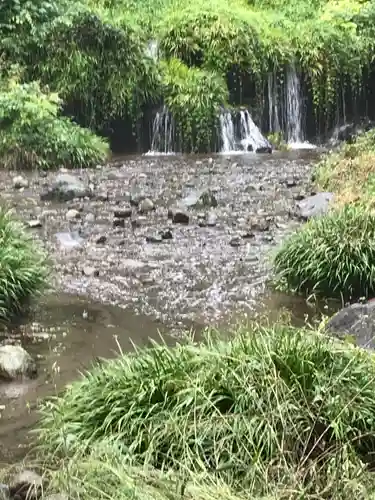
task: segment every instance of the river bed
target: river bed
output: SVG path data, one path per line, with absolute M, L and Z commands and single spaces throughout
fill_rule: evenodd
M 296 151 L 269 155 L 246 154 L 228 157 L 220 155 L 209 157 L 184 156 L 122 158 L 107 166 L 72 173 L 91 186 L 96 194 L 95 198 L 63 203 L 42 202 L 39 194 L 54 181 L 56 173 L 22 173 L 30 185 L 19 191 L 13 187 L 13 172 L 0 172 L 2 195 L 26 224 L 38 219 L 40 227 L 27 229 L 48 248 L 54 265 L 53 284 L 55 294 L 46 298 L 31 321 L 1 342 L 21 342 L 28 351 L 38 359 L 39 377 L 29 382 L 0 385 L 0 461 L 12 461 L 23 457 L 27 449 L 27 430 L 37 422 L 35 409 L 38 399 L 55 393 L 90 365 L 96 357 L 114 356 L 120 347 L 124 350 L 132 349 L 130 339 L 142 346 L 151 338 L 157 338 L 160 331 L 173 337 L 191 328 L 198 330 L 207 325 L 220 325 L 266 309 L 271 317 L 286 306 L 300 323 L 311 311 L 302 300 L 264 292 L 272 253 L 287 234 L 301 223 L 293 216 L 297 200 L 310 194 L 309 182 L 316 151 Z M 168 211 L 172 206 L 208 190 L 214 194 L 218 206 L 189 209 L 189 224 L 175 224 L 168 217 Z M 135 194 L 148 197 L 157 209 L 142 215 L 128 203 Z M 115 222 L 115 212 L 131 209 L 133 214 L 118 226 Z M 58 234 L 72 235 L 73 244 L 65 244 Z M 70 210 L 76 210 L 76 218 L 67 217 Z

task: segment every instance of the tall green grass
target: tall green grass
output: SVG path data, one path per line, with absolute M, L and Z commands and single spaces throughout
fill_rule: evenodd
M 321 297 L 330 298 L 338 297 L 347 300 L 373 296 L 375 292 L 375 213 L 361 204 L 354 204 L 335 209 L 323 216 L 312 219 L 288 238 L 282 245 L 274 259 L 275 281 L 277 288 L 306 295 L 316 295 Z
M 3 207 L 0 207 L 0 322 L 6 322 L 23 313 L 27 310 L 31 300 L 37 296 L 45 287 L 47 283 L 48 273 L 48 268 L 45 254 L 25 231 L 20 222 L 16 221 L 11 213 Z
M 375 449 L 375 364 L 371 354 L 336 342 L 318 334 L 281 325 L 270 328 L 255 326 L 240 332 L 229 340 L 222 340 L 211 333 L 199 346 L 190 340 L 173 348 L 162 345 L 123 355 L 118 359 L 100 364 L 67 389 L 65 393 L 44 404 L 39 437 L 42 454 L 49 459 L 63 457 L 70 459 L 78 454 L 78 464 L 90 459 L 90 451 L 101 443 L 114 448 L 128 463 L 161 471 L 171 470 L 182 478 L 205 477 L 215 484 L 222 483 L 236 491 L 246 491 L 249 498 L 270 494 L 281 489 L 290 493 L 282 498 L 339 498 L 338 492 L 363 482 L 363 463 Z M 126 474 L 128 470 L 124 465 L 121 470 Z

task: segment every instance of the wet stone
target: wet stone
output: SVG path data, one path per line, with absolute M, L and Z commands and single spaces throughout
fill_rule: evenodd
M 169 229 L 159 232 L 163 240 L 169 240 L 173 239 L 173 235 L 171 230 Z
M 157 234 L 153 235 L 146 236 L 146 242 L 149 243 L 162 243 L 163 241 L 163 239 L 161 235 Z
M 107 241 L 107 237 L 104 235 L 99 236 L 96 240 L 95 243 L 99 245 L 105 244 Z
M 19 189 L 28 188 L 29 186 L 29 181 L 24 177 L 20 175 L 13 177 L 13 185 L 14 189 Z
M 319 216 L 324 214 L 328 212 L 330 204 L 333 200 L 334 196 L 333 193 L 327 192 L 321 192 L 308 197 L 301 201 L 297 205 L 297 215 L 303 220 L 307 220 L 313 217 Z
M 117 219 L 123 219 L 131 217 L 132 213 L 132 209 L 130 207 L 128 208 L 118 209 L 114 211 L 114 217 Z
M 64 174 L 58 174 L 53 182 L 45 191 L 41 193 L 40 197 L 42 201 L 60 201 L 60 202 L 72 200 L 76 198 L 89 198 L 92 196 L 92 192 L 89 187 L 76 177 L 70 174 Z
M 0 483 L 0 500 L 10 500 L 10 491 L 8 485 L 4 484 L 5 483 Z
M 141 200 L 138 207 L 139 212 L 145 214 L 150 212 L 154 210 L 155 208 L 154 204 L 151 199 L 147 198 L 146 198 L 142 200 Z
M 35 362 L 27 351 L 20 346 L 4 345 L 6 346 L 0 346 L 0 379 L 8 380 L 12 380 L 25 377 L 29 378 L 33 378 L 37 375 Z
M 126 227 L 125 226 L 125 219 L 121 218 L 115 218 L 113 221 L 113 227 L 122 228 Z
M 234 237 L 229 241 L 229 245 L 233 247 L 240 247 L 243 243 L 239 237 Z
M 27 222 L 28 227 L 32 229 L 37 228 L 41 228 L 42 226 L 42 222 L 38 219 L 34 219 L 36 220 L 31 220 Z
M 30 470 L 24 470 L 13 478 L 12 483 L 10 487 L 10 497 L 19 500 L 36 500 L 41 496 L 43 487 L 43 480 L 41 476 L 35 472 Z
M 95 277 L 99 276 L 99 270 L 91 266 L 84 266 L 82 270 L 82 274 L 87 277 Z
M 69 221 L 76 220 L 80 218 L 81 216 L 80 212 L 78 210 L 74 209 L 70 209 L 66 214 L 66 219 Z
M 188 224 L 190 219 L 188 213 L 184 210 L 180 208 L 176 207 L 178 208 L 170 208 L 168 212 L 168 216 L 171 218 L 173 223 L 184 224 Z

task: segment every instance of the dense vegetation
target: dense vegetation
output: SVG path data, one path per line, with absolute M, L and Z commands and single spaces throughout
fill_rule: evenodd
M 375 415 L 375 366 L 371 354 L 307 330 L 278 325 L 272 328 L 253 326 L 224 341 L 211 333 L 201 345 L 188 341 L 173 348 L 158 344 L 101 364 L 67 389 L 65 393 L 44 405 L 40 435 L 43 456 L 52 457 L 59 461 L 58 481 L 64 481 L 85 498 L 110 498 L 119 486 L 125 499 L 133 492 L 137 475 L 139 484 L 154 484 L 152 471 L 170 471 L 171 477 L 181 484 L 203 481 L 197 492 L 198 496 L 223 490 L 228 495 L 251 498 L 348 498 L 355 492 L 366 499 L 366 475 L 363 463 L 369 460 L 374 449 Z M 65 475 L 60 459 L 70 460 Z M 140 478 L 139 471 L 145 467 L 148 479 Z M 132 470 L 128 464 L 141 469 Z M 161 497 L 169 495 L 161 490 Z
M 0 210 L 0 322 L 6 322 L 13 319 L 26 312 L 31 302 L 43 289 L 46 286 L 48 274 L 48 268 L 45 254 L 26 232 L 21 223 L 15 220 L 11 213 L 2 207 Z
M 281 85 L 287 66 L 296 66 L 314 100 L 317 114 L 321 111 L 327 118 L 344 92 L 358 93 L 369 74 L 374 46 L 375 9 L 372 1 L 329 0 L 300 1 L 234 0 L 179 2 L 172 0 L 74 0 L 6 0 L 2 6 L 0 25 L 0 62 L 4 76 L 15 63 L 23 70 L 21 84 L 40 81 L 42 91 L 57 93 L 64 102 L 63 111 L 80 125 L 106 136 L 112 136 L 114 128 L 128 148 L 135 148 L 140 139 L 138 131 L 151 111 L 165 102 L 175 116 L 177 140 L 181 148 L 190 151 L 213 149 L 218 111 L 222 105 L 250 105 L 255 115 L 261 117 L 265 105 L 264 92 L 269 72 L 275 74 Z M 86 133 L 82 144 L 83 156 L 94 160 L 104 147 Z M 75 137 L 72 147 L 78 142 Z

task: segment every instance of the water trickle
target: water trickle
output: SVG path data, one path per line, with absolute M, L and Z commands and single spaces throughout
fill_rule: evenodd
M 151 58 L 155 61 L 159 60 L 158 59 L 159 45 L 157 40 L 153 40 L 149 41 L 146 51 L 147 56 Z
M 287 71 L 286 80 L 286 111 L 287 137 L 288 143 L 293 144 L 303 143 L 304 137 L 303 138 L 302 120 L 301 97 L 301 89 L 299 76 L 294 65 L 290 65 Z
M 224 110 L 220 115 L 220 126 L 222 145 L 221 151 L 224 152 L 235 151 L 235 136 L 233 119 L 230 111 Z
M 227 153 L 270 150 L 271 149 L 270 145 L 254 122 L 248 110 L 242 110 L 236 113 L 232 113 L 225 109 L 220 116 L 220 123 L 221 149 L 221 153 Z
M 161 155 L 174 154 L 174 123 L 173 118 L 171 114 L 165 105 L 161 110 L 156 113 L 153 123 L 151 150 L 145 154 L 150 155 Z
M 281 130 L 279 119 L 279 106 L 278 97 L 277 78 L 276 73 L 269 73 L 268 78 L 268 94 L 269 116 L 269 132 L 279 133 Z

